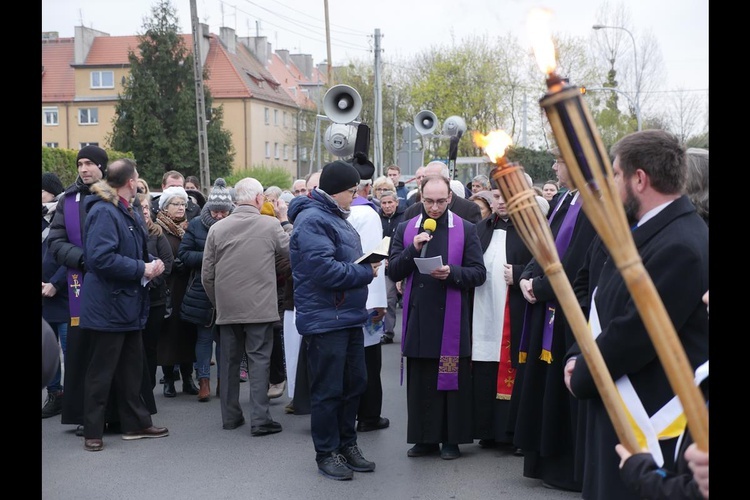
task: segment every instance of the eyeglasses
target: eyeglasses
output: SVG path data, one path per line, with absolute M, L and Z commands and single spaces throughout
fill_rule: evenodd
M 432 199 L 424 199 L 422 200 L 425 206 L 443 206 L 447 204 L 448 203 L 448 199 L 431 200 Z
M 353 195 L 355 195 L 357 193 L 357 189 L 356 187 L 354 188 L 348 189 L 347 192 Z
M 170 206 L 174 206 L 179 208 L 180 207 L 186 207 L 187 205 L 186 203 L 182 202 L 172 202 L 174 203 L 169 203 Z
M 385 188 L 376 188 L 375 191 L 386 191 L 389 189 Z
M 306 188 L 301 188 L 303 189 L 298 189 L 293 191 L 294 194 L 308 193 Z

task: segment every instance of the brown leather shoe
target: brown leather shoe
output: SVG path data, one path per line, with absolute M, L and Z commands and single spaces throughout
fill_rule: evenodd
M 210 383 L 209 379 L 205 378 L 201 378 L 199 381 L 199 387 L 198 400 L 201 402 L 205 402 L 209 401 L 210 397 Z
M 152 426 L 147 428 L 136 431 L 128 432 L 122 434 L 122 440 L 133 440 L 145 438 L 156 438 L 165 437 L 169 435 L 168 428 Z
M 101 451 L 103 448 L 103 440 L 94 438 L 95 439 L 84 439 L 84 449 L 87 451 Z

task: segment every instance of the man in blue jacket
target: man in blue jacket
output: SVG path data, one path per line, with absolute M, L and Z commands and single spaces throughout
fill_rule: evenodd
M 380 263 L 354 263 L 363 254 L 359 234 L 347 220 L 360 178 L 358 170 L 350 164 L 339 160 L 323 166 L 318 187 L 290 202 L 288 215 L 294 226 L 290 242 L 290 255 L 293 277 L 297 330 L 303 337 L 310 372 L 311 430 L 319 472 L 326 477 L 337 480 L 351 480 L 354 472 L 373 472 L 376 464 L 364 458 L 357 444 L 356 419 L 361 395 L 365 392 L 367 380 L 364 352 L 363 326 L 368 317 L 366 306 L 369 284 L 377 274 Z
M 96 183 L 91 189 L 92 195 L 86 198 L 87 212 L 84 229 L 84 259 L 86 263 L 85 279 L 88 292 L 82 296 L 80 328 L 89 331 L 91 342 L 91 355 L 84 383 L 84 449 L 88 451 L 100 451 L 103 447 L 102 437 L 105 424 L 105 411 L 111 385 L 116 385 L 117 406 L 124 440 L 163 437 L 169 435 L 166 428 L 153 426 L 150 412 L 140 395 L 145 363 L 142 330 L 145 326 L 149 309 L 149 292 L 145 284 L 165 271 L 162 260 L 152 260 L 147 251 L 147 233 L 141 217 L 135 214 L 131 202 L 136 195 L 138 174 L 133 160 L 125 158 L 113 162 L 109 167 L 107 180 Z

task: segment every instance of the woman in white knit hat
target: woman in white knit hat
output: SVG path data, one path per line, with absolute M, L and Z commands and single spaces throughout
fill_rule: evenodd
M 186 211 L 188 196 L 183 187 L 173 186 L 164 190 L 158 199 L 159 207 L 155 222 L 163 228 L 171 247 L 175 259 L 171 273 L 168 279 L 168 286 L 171 293 L 168 316 L 163 323 L 157 349 L 157 359 L 162 368 L 164 376 L 163 393 L 165 397 L 176 397 L 174 366 L 179 365 L 180 376 L 183 382 L 183 392 L 196 396 L 199 392 L 192 378 L 192 373 L 195 356 L 196 328 L 194 324 L 186 322 L 180 318 L 180 308 L 188 284 L 189 270 L 178 257 L 178 251 L 187 226 Z

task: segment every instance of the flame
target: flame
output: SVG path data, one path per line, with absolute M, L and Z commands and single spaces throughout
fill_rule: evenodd
M 555 51 L 552 40 L 550 24 L 551 25 L 552 11 L 541 8 L 534 8 L 529 13 L 527 20 L 527 29 L 529 37 L 532 42 L 532 46 L 536 59 L 538 67 L 548 76 L 552 74 L 556 68 Z
M 505 132 L 501 130 L 495 130 L 486 135 L 483 135 L 477 131 L 473 131 L 473 141 L 476 146 L 482 148 L 492 161 L 496 163 L 504 156 L 507 149 L 512 143 L 511 137 Z

